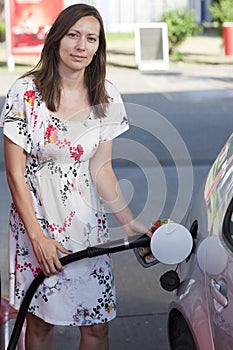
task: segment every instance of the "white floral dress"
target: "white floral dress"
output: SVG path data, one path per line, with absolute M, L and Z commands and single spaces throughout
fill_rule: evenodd
M 81 121 L 63 121 L 57 118 L 50 113 L 37 90 L 32 76 L 16 80 L 8 93 L 0 122 L 6 136 L 26 151 L 27 156 L 25 174 L 26 181 L 32 197 L 35 213 L 45 235 L 58 241 L 66 248 L 74 252 L 109 241 L 107 222 L 103 204 L 98 196 L 90 175 L 89 166 L 89 160 L 98 148 L 99 143 L 111 140 L 128 129 L 128 125 L 125 110 L 120 95 L 111 83 L 106 80 L 106 88 L 111 100 L 106 117 L 98 119 L 91 113 L 88 119 Z M 30 306 L 29 311 L 51 324 L 64 325 L 89 325 L 107 322 L 115 317 L 116 312 L 115 289 L 111 258 L 108 254 L 97 258 L 85 259 L 67 265 L 62 273 L 45 279 L 35 294 Z M 10 212 L 9 235 L 9 283 L 10 303 L 18 310 L 27 289 L 40 270 L 27 234 L 13 203 Z

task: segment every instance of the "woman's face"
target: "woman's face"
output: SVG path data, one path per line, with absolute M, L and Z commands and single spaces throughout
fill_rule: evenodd
M 84 70 L 90 64 L 92 60 L 94 55 L 98 49 L 99 43 L 100 23 L 95 17 L 91 16 L 85 16 L 79 20 L 71 27 L 66 35 L 62 38 L 60 42 L 59 53 L 60 58 L 59 63 L 59 70 L 67 72 L 67 70 L 72 72 Z

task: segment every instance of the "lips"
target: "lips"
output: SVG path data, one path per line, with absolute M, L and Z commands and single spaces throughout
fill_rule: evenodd
M 74 60 L 78 61 L 82 61 L 86 59 L 86 57 L 84 56 L 79 55 L 75 55 L 71 54 L 71 56 Z

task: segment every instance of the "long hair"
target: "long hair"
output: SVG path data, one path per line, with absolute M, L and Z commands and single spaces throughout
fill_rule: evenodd
M 23 76 L 26 76 L 32 73 L 35 79 L 35 83 L 48 109 L 52 111 L 56 111 L 60 104 L 61 88 L 61 80 L 58 67 L 59 65 L 59 48 L 61 39 L 65 36 L 71 27 L 81 18 L 87 16 L 93 16 L 100 22 L 99 46 L 97 51 L 90 64 L 86 67 L 84 77 L 84 82 L 87 88 L 88 92 L 89 101 L 94 110 L 95 115 L 100 118 L 104 116 L 109 100 L 105 87 L 106 67 L 106 42 L 103 21 L 99 13 L 95 7 L 85 4 L 76 4 L 68 7 L 59 14 L 49 31 L 46 37 L 39 62 L 34 68 Z

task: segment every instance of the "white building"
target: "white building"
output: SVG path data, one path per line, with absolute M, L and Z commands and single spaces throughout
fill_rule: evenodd
M 160 21 L 163 13 L 173 9 L 180 8 L 194 9 L 196 13 L 198 21 L 209 20 L 209 14 L 208 7 L 212 4 L 213 0 L 85 0 L 81 1 L 75 0 L 65 0 L 65 5 L 67 6 L 76 3 L 86 3 L 95 6 L 100 12 L 104 21 L 106 31 L 115 32 L 130 32 L 134 30 L 134 23 L 147 23 Z

